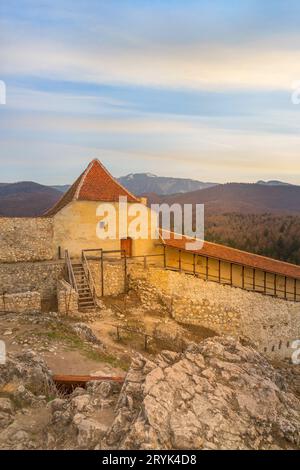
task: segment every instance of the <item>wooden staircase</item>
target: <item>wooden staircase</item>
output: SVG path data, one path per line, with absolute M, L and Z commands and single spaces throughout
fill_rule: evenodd
M 96 307 L 94 299 L 87 277 L 82 263 L 72 263 L 72 266 L 76 282 L 78 294 L 78 305 L 79 311 L 90 311 L 95 309 Z

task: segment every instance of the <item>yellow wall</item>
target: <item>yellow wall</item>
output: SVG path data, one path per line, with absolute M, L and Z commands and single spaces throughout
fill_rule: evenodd
M 121 244 L 118 229 L 116 234 L 116 239 L 108 239 L 104 240 L 97 237 L 96 230 L 97 225 L 101 219 L 96 213 L 99 202 L 87 201 L 73 201 L 54 216 L 54 222 L 53 253 L 56 258 L 58 254 L 58 247 L 61 246 L 61 254 L 68 248 L 71 258 L 80 258 L 82 249 L 92 249 L 101 248 L 105 250 L 120 250 Z M 196 257 L 191 253 L 182 251 L 180 255 L 177 249 L 167 248 L 166 253 L 167 266 L 176 269 L 180 267 L 179 257 L 181 260 L 181 270 L 194 272 L 201 278 L 233 285 L 237 287 L 264 292 L 266 283 L 266 294 L 285 297 L 285 280 L 284 276 L 277 275 L 275 280 L 275 275 L 270 273 L 265 274 L 262 270 L 255 270 L 255 289 L 253 282 L 254 269 L 237 265 L 232 265 L 232 282 L 230 263 L 197 255 Z M 145 215 L 148 219 L 147 239 L 140 239 L 136 238 L 132 240 L 132 256 L 161 255 L 150 259 L 151 264 L 155 263 L 161 266 L 163 259 L 163 246 L 160 240 L 151 238 L 151 210 L 145 207 Z M 287 278 L 287 299 L 294 300 L 295 283 L 293 279 Z M 112 203 L 116 211 L 116 219 L 118 228 L 120 212 L 118 203 Z M 300 281 L 297 281 L 296 290 L 296 299 L 300 302 Z M 129 224 L 135 218 L 128 216 L 127 220 Z M 134 204 L 128 203 L 128 210 Z
M 54 226 L 53 251 L 54 257 L 58 257 L 58 248 L 60 245 L 62 254 L 67 248 L 72 258 L 80 257 L 82 249 L 92 249 L 101 248 L 105 250 L 119 250 L 121 245 L 119 237 L 119 203 L 111 203 L 114 207 L 116 211 L 117 231 L 115 240 L 109 239 L 104 240 L 98 238 L 96 231 L 97 225 L 102 218 L 95 214 L 100 202 L 86 201 L 73 201 L 54 216 Z M 151 213 L 150 209 L 146 208 L 148 219 L 148 239 L 133 239 L 132 244 L 132 255 L 135 256 L 157 253 L 162 253 L 162 247 L 158 246 L 158 240 L 152 240 L 150 235 L 151 223 Z M 128 223 L 133 220 L 133 217 L 128 217 Z M 133 205 L 128 202 L 128 208 Z

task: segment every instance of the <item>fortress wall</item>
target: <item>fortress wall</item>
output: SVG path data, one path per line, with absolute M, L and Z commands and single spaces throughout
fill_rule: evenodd
M 58 312 L 62 315 L 74 315 L 78 314 L 78 293 L 64 280 L 62 279 L 58 281 L 57 290 Z
M 300 339 L 300 304 L 279 299 L 225 285 L 203 280 L 190 275 L 152 267 L 145 269 L 141 266 L 133 265 L 129 270 L 131 280 L 143 279 L 164 298 L 169 305 L 173 318 L 182 323 L 199 325 L 213 330 L 220 334 L 229 334 L 249 338 L 261 352 L 267 353 L 271 357 L 290 357 L 290 346 L 294 340 Z
M 300 302 L 300 281 L 295 282 L 293 278 L 287 278 L 286 293 L 285 292 L 285 280 L 284 276 L 267 273 L 265 278 L 265 272 L 257 268 L 254 274 L 254 269 L 249 267 L 233 264 L 232 267 L 232 281 L 231 278 L 231 272 L 230 263 L 225 261 L 219 261 L 219 260 L 199 255 L 196 256 L 194 265 L 194 257 L 192 253 L 182 251 L 181 253 L 176 249 L 172 248 L 168 248 L 166 252 L 166 262 L 167 266 L 178 270 L 181 265 L 181 269 L 193 273 L 195 268 L 195 273 L 200 277 L 207 280 L 219 282 L 219 280 L 224 284 L 231 284 L 235 287 L 244 288 L 251 291 L 264 292 L 264 284 L 266 287 L 266 293 L 270 295 L 275 295 L 278 297 L 285 298 L 285 293 L 288 300 L 294 301 L 296 292 L 296 299 Z
M 0 217 L 0 263 L 7 263 L 29 261 L 36 261 L 51 260 L 53 256 L 53 220 L 49 218 L 10 218 Z
M 56 307 L 57 286 L 57 280 L 61 278 L 63 273 L 64 263 L 63 261 L 46 261 L 44 262 L 29 262 L 7 263 L 0 263 L 0 296 L 4 293 L 11 294 L 36 291 L 41 295 L 42 303 L 43 308 L 48 309 Z
M 0 311 L 11 311 L 15 312 L 24 313 L 31 312 L 29 313 L 37 312 L 41 312 L 41 296 L 39 292 L 22 292 L 24 293 L 8 294 L 0 296 Z
M 110 260 L 110 261 L 105 260 L 103 264 L 103 274 L 104 292 L 103 292 L 105 296 L 114 296 L 125 292 L 125 278 L 124 261 L 117 259 L 114 261 Z M 96 291 L 96 295 L 100 298 L 102 295 L 102 275 L 101 270 L 102 268 L 100 260 L 90 260 L 88 261 L 91 274 L 93 278 Z

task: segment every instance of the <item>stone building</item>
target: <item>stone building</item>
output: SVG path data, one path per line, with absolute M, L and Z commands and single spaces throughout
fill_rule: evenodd
M 172 283 L 172 290 L 177 295 L 186 294 L 192 274 L 195 282 L 199 281 L 199 293 L 210 289 L 211 282 L 231 287 L 230 304 L 238 302 L 240 289 L 251 291 L 256 305 L 266 296 L 274 297 L 274 301 L 286 302 L 297 317 L 300 297 L 300 267 L 205 241 L 202 249 L 193 251 L 186 249 L 188 238 L 177 239 L 175 235 L 165 230 L 157 230 L 156 216 L 143 199 L 132 194 L 117 181 L 98 160 L 93 160 L 61 199 L 41 217 L 29 218 L 0 218 L 0 310 L 13 310 L 22 311 L 58 308 L 61 313 L 68 313 L 70 309 L 88 310 L 95 307 L 100 296 L 118 294 L 126 289 L 127 276 L 137 266 L 145 270 L 150 265 L 166 271 L 174 271 L 186 276 L 186 282 Z M 114 209 L 116 228 L 115 237 L 110 236 L 107 214 L 110 208 Z M 138 230 L 127 233 L 123 226 L 138 226 L 136 218 L 146 227 L 141 237 Z M 194 311 L 204 309 L 196 302 Z M 171 278 L 159 275 L 167 283 Z M 247 296 L 247 306 L 252 303 Z M 228 304 L 225 309 L 231 313 Z M 99 229 L 102 235 L 99 239 Z

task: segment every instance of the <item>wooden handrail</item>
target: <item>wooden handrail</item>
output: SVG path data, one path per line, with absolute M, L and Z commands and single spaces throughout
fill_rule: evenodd
M 94 301 L 96 304 L 96 288 L 95 284 L 88 262 L 85 252 L 87 251 L 97 251 L 93 250 L 82 250 L 82 264 L 90 289 L 91 290 Z M 100 249 L 101 250 L 97 250 L 98 251 L 101 251 L 102 254 L 102 250 Z
M 78 292 L 78 289 L 74 273 L 68 250 L 65 250 L 65 262 L 67 267 L 69 282 L 73 289 L 77 292 Z

